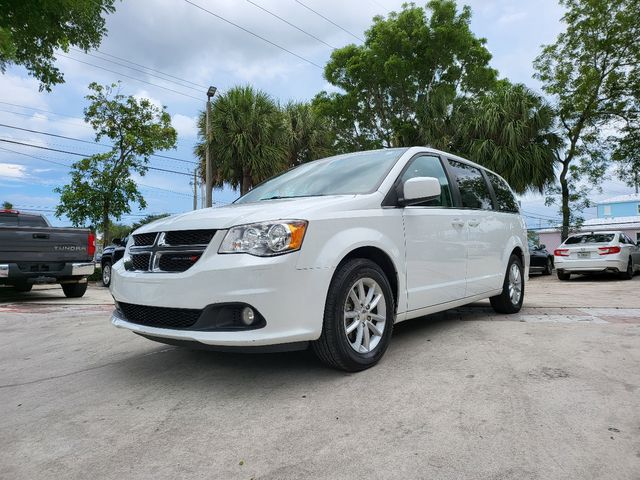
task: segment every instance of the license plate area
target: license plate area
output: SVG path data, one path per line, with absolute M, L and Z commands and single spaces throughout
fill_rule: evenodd
M 578 252 L 577 254 L 578 258 L 590 258 L 591 256 L 590 252 Z

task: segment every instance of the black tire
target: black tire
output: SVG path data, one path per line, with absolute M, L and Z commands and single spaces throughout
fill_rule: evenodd
M 626 272 L 620 272 L 620 278 L 624 279 L 625 280 L 631 280 L 633 277 L 635 272 L 634 271 L 632 259 L 630 256 L 629 259 Z
M 64 293 L 67 298 L 78 298 L 82 297 L 85 293 L 87 289 L 88 284 L 86 281 L 81 283 L 66 283 L 61 285 Z
M 14 289 L 18 292 L 23 293 L 27 293 L 31 291 L 33 287 L 33 284 L 27 284 L 26 283 L 22 284 L 14 285 Z
M 551 275 L 553 271 L 553 262 L 551 258 L 549 258 L 548 257 L 547 262 L 545 269 L 542 273 L 544 275 Z
M 335 273 L 329 288 L 325 308 L 322 332 L 320 338 L 312 343 L 312 350 L 321 361 L 334 368 L 352 372 L 364 370 L 376 364 L 384 354 L 389 344 L 392 333 L 395 316 L 395 303 L 391 287 L 383 270 L 375 263 L 367 259 L 352 259 L 341 265 Z M 352 346 L 345 330 L 344 310 L 350 291 L 359 279 L 371 279 L 377 283 L 384 299 L 385 305 L 385 325 L 377 345 L 368 352 L 364 353 L 357 352 Z
M 112 269 L 111 262 L 107 260 L 102 265 L 102 280 L 103 286 L 108 287 L 110 286 L 111 280 Z
M 569 273 L 565 273 L 564 271 L 558 270 L 557 272 L 557 276 L 559 280 L 563 281 L 567 281 L 570 280 L 571 276 L 571 274 Z
M 499 313 L 511 314 L 519 312 L 522 306 L 524 297 L 525 289 L 524 269 L 523 268 L 522 262 L 518 256 L 514 254 L 512 254 L 509 260 L 503 283 L 503 289 L 501 294 L 490 298 L 490 302 L 494 310 Z M 517 298 L 517 302 L 514 302 L 510 294 L 510 274 L 514 265 L 517 265 L 517 275 L 519 275 L 521 288 L 520 289 L 520 294 Z

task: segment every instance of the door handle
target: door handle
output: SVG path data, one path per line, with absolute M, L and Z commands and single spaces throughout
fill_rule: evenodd
M 475 219 L 471 220 L 469 220 L 468 225 L 472 227 L 477 227 L 480 223 L 480 221 Z
M 464 221 L 460 219 L 455 219 L 450 223 L 455 227 L 463 227 L 464 225 Z
M 33 234 L 32 237 L 34 239 L 48 239 L 50 238 L 49 234 Z

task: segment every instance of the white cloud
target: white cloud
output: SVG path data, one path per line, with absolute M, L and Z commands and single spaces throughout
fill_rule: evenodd
M 194 139 L 197 135 L 197 117 L 191 117 L 181 114 L 176 114 L 172 116 L 172 123 L 173 127 L 177 130 L 179 138 L 186 138 Z
M 27 175 L 27 168 L 23 165 L 8 163 L 0 163 L 0 177 L 6 178 L 17 179 L 24 179 Z

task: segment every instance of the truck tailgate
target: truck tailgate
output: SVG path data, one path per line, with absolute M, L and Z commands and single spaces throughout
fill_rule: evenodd
M 88 250 L 88 241 L 90 230 L 86 229 L 57 228 L 53 227 L 22 227 L 9 226 L 0 228 L 0 263 L 37 262 L 73 262 L 78 261 L 85 262 L 93 259 Z

